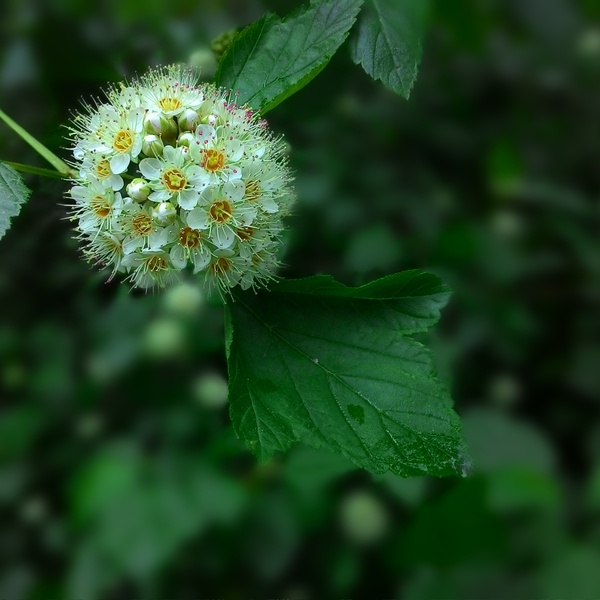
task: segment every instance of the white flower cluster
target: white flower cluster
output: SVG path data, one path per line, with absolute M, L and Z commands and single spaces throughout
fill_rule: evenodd
M 137 80 L 109 90 L 104 101 L 76 116 L 72 128 L 74 166 L 79 175 L 70 191 L 72 202 L 71 209 L 87 258 L 112 269 L 112 273 L 127 273 L 132 284 L 143 288 L 163 286 L 189 265 L 194 273 L 204 274 L 209 283 L 225 291 L 238 284 L 245 289 L 263 284 L 272 276 L 278 265 L 275 255 L 279 245 L 283 217 L 287 214 L 294 199 L 283 140 L 273 136 L 253 111 L 236 105 L 230 94 L 209 84 L 199 84 L 195 73 L 177 66 L 152 70 Z

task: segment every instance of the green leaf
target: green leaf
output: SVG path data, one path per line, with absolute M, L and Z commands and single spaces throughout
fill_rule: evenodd
M 356 34 L 352 41 L 352 58 L 356 64 L 360 64 L 373 79 L 380 80 L 386 87 L 407 99 L 415 81 L 422 53 L 421 38 L 427 17 L 428 5 L 427 0 L 367 0 L 359 22 Z
M 346 38 L 364 0 L 313 0 L 309 6 L 296 11 L 283 20 L 273 14 L 268 13 L 236 36 L 221 60 L 215 77 L 217 85 L 230 89 L 239 94 L 236 100 L 239 104 L 247 104 L 265 113 L 302 88 L 322 70 Z
M 408 271 L 380 279 L 362 287 L 349 288 L 324 275 L 301 280 L 279 282 L 271 292 L 236 292 L 227 307 L 230 340 L 229 360 L 231 416 L 238 434 L 262 461 L 298 442 L 343 454 L 359 466 L 374 472 L 392 471 L 401 476 L 429 474 L 441 476 L 462 471 L 466 458 L 458 417 L 453 411 L 449 393 L 436 377 L 428 350 L 408 335 L 425 330 L 436 322 L 450 292 L 436 276 L 418 271 Z
M 28 199 L 31 192 L 25 185 L 20 175 L 11 167 L 0 161 L 0 240 L 9 228 L 11 218 L 19 214 L 21 207 Z

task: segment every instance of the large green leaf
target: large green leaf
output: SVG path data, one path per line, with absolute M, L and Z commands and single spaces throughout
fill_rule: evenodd
M 428 0 L 367 0 L 359 22 L 356 34 L 352 41 L 352 57 L 355 63 L 360 64 L 373 79 L 381 80 L 386 87 L 408 99 L 411 90 L 417 75 L 417 70 L 422 56 L 421 39 L 428 11 Z
M 293 13 L 283 20 L 273 14 L 268 14 L 242 31 L 229 46 L 222 59 L 215 77 L 217 85 L 225 87 L 238 93 L 237 100 L 240 104 L 247 103 L 254 108 L 266 112 L 303 87 L 323 69 L 345 39 L 357 16 L 363 0 L 313 0 L 309 6 Z
M 9 228 L 11 218 L 19 214 L 21 207 L 27 200 L 31 192 L 25 185 L 20 175 L 11 167 L 0 161 L 0 240 Z
M 231 414 L 237 433 L 263 461 L 277 451 L 283 451 L 296 441 L 343 454 L 358 465 L 374 472 L 392 471 L 403 476 L 427 474 L 442 475 L 461 472 L 466 459 L 458 417 L 453 411 L 449 393 L 436 377 L 428 350 L 408 335 L 428 329 L 436 321 L 449 296 L 449 291 L 436 276 L 418 271 L 410 271 L 390 276 L 358 288 L 349 288 L 326 276 L 317 276 L 302 280 L 279 282 L 271 291 L 235 293 L 233 302 L 229 303 L 227 316 Z

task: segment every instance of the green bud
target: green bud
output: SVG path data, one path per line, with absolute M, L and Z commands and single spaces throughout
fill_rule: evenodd
M 126 190 L 129 197 L 137 202 L 143 202 L 147 200 L 150 193 L 151 193 L 151 189 L 148 183 L 145 179 L 141 178 L 136 178 L 130 182 L 127 186 Z
M 188 131 L 189 132 L 185 132 L 180 135 L 177 141 L 177 145 L 180 146 L 184 146 L 188 148 L 194 143 L 195 139 L 195 138 L 194 134 Z
M 148 111 L 144 119 L 144 131 L 149 134 L 154 134 L 165 138 L 176 138 L 178 131 L 178 126 L 174 119 L 166 116 L 159 112 L 152 111 Z
M 170 224 L 174 222 L 177 216 L 177 211 L 175 207 L 172 203 L 168 202 L 161 202 L 152 209 L 152 216 L 156 223 L 161 226 L 165 226 Z
M 200 118 L 197 111 L 191 109 L 187 109 L 179 116 L 178 121 L 180 131 L 191 131 L 195 130 L 200 123 Z
M 154 134 L 147 134 L 143 139 L 142 146 L 142 150 L 143 154 L 153 157 L 162 155 L 164 147 L 164 143 L 160 137 Z

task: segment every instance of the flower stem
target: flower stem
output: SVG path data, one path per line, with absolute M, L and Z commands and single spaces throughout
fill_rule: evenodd
M 15 170 L 18 171 L 37 175 L 57 179 L 63 179 L 68 176 L 53 170 L 33 166 L 20 163 L 3 160 L 0 160 L 3 163 L 11 167 Z
M 14 121 L 0 109 L 0 117 L 4 122 L 45 159 L 62 175 L 68 177 L 73 177 L 77 175 L 65 162 L 53 153 L 40 142 Z

